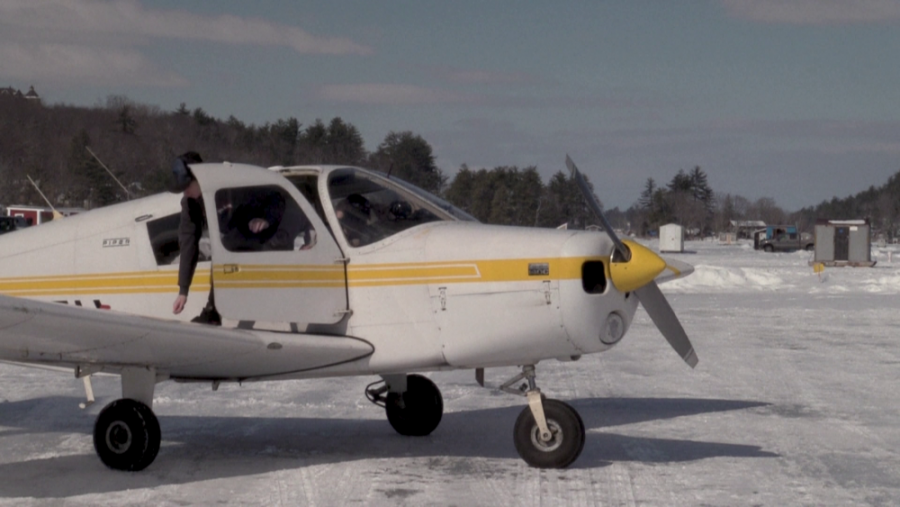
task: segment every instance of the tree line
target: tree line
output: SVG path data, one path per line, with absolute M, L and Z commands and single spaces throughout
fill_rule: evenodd
M 30 175 L 57 207 L 95 207 L 166 190 L 173 157 L 188 150 L 198 151 L 206 160 L 244 162 L 262 166 L 314 164 L 334 164 L 364 166 L 402 178 L 455 204 L 483 222 L 507 225 L 583 228 L 596 223 L 572 177 L 559 170 L 545 184 L 535 167 L 504 166 L 474 169 L 463 164 L 451 179 L 437 166 L 429 142 L 411 131 L 390 131 L 373 152 L 368 152 L 358 128 L 338 117 L 326 122 L 318 118 L 306 124 L 293 117 L 259 125 L 248 124 L 232 116 L 223 120 L 182 103 L 174 112 L 133 101 L 124 96 L 114 95 L 93 107 L 43 104 L 10 97 L 0 98 L 0 203 L 44 205 L 43 200 L 27 180 Z M 665 223 L 681 223 L 689 233 L 704 235 L 727 230 L 731 220 L 762 220 L 768 223 L 795 223 L 809 231 L 817 218 L 871 218 L 876 229 L 885 230 L 891 238 L 900 222 L 900 171 L 884 185 L 845 199 L 835 199 L 788 214 L 769 197 L 751 201 L 739 195 L 719 195 L 710 188 L 706 173 L 698 166 L 689 171 L 679 170 L 665 186 L 649 178 L 635 204 L 623 211 L 616 208 L 606 211 L 613 226 L 634 235 L 647 235 Z M 107 173 L 107 169 L 128 187 L 127 195 Z
M 881 234 L 889 241 L 900 237 L 900 171 L 891 176 L 885 184 L 879 187 L 871 186 L 866 190 L 842 199 L 834 197 L 817 205 L 803 208 L 793 212 L 787 212 L 778 206 L 772 198 L 765 197 L 752 201 L 742 196 L 729 194 L 720 195 L 713 192 L 707 182 L 707 177 L 700 167 L 695 167 L 690 173 L 680 170 L 665 187 L 659 187 L 653 179 L 648 179 L 638 201 L 624 213 L 623 221 L 632 225 L 634 234 L 645 235 L 667 223 L 678 223 L 694 235 L 705 235 L 729 230 L 732 221 L 758 220 L 770 224 L 794 224 L 804 231 L 812 231 L 817 221 L 821 219 L 841 220 L 858 219 L 869 219 L 874 234 Z
M 464 165 L 451 181 L 437 165 L 429 142 L 411 131 L 389 132 L 373 152 L 368 152 L 358 128 L 338 117 L 324 123 L 320 118 L 306 124 L 293 117 L 259 125 L 247 124 L 232 116 L 222 121 L 199 108 L 190 109 L 184 103 L 173 112 L 135 102 L 123 96 L 108 96 L 104 103 L 90 108 L 37 103 L 0 97 L 0 178 L 5 182 L 0 188 L 0 203 L 44 205 L 43 200 L 28 181 L 29 175 L 57 207 L 97 207 L 166 190 L 172 160 L 181 153 L 191 150 L 199 152 L 205 160 L 243 162 L 262 166 L 314 164 L 359 165 L 396 176 L 455 203 L 483 222 L 503 224 L 554 227 L 566 223 L 583 229 L 591 218 L 572 179 L 559 172 L 545 186 L 535 168 L 502 167 L 472 171 Z M 107 170 L 127 186 L 127 193 L 120 188 Z

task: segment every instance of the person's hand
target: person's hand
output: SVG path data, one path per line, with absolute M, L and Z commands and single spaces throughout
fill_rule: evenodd
M 176 299 L 173 305 L 173 313 L 177 315 L 181 313 L 183 310 L 187 301 L 187 296 L 179 294 Z
M 269 223 L 265 219 L 259 218 L 253 218 L 249 223 L 249 227 L 250 231 L 254 233 L 258 233 L 263 230 L 269 227 Z

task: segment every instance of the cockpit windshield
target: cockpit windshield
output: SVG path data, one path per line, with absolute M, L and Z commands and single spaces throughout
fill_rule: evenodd
M 329 196 L 344 236 L 351 246 L 358 247 L 370 244 L 421 224 L 438 221 L 453 221 L 471 219 L 466 213 L 414 186 L 385 178 L 369 172 L 349 168 L 335 171 L 330 174 L 328 185 Z

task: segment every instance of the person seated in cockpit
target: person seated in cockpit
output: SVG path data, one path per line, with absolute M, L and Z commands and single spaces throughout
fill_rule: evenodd
M 370 243 L 370 225 L 373 219 L 371 203 L 363 196 L 359 194 L 351 194 L 344 200 L 339 202 L 335 207 L 335 213 L 343 231 L 346 239 L 351 246 L 361 246 Z

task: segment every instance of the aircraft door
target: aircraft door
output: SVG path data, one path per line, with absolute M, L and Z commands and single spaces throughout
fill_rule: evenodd
M 342 253 L 332 236 L 311 205 L 291 183 L 278 174 L 261 168 L 228 163 L 191 165 L 192 169 L 201 186 L 212 248 L 212 275 L 216 306 L 223 318 L 236 320 L 296 323 L 301 330 L 309 324 L 335 324 L 347 313 L 346 273 Z

